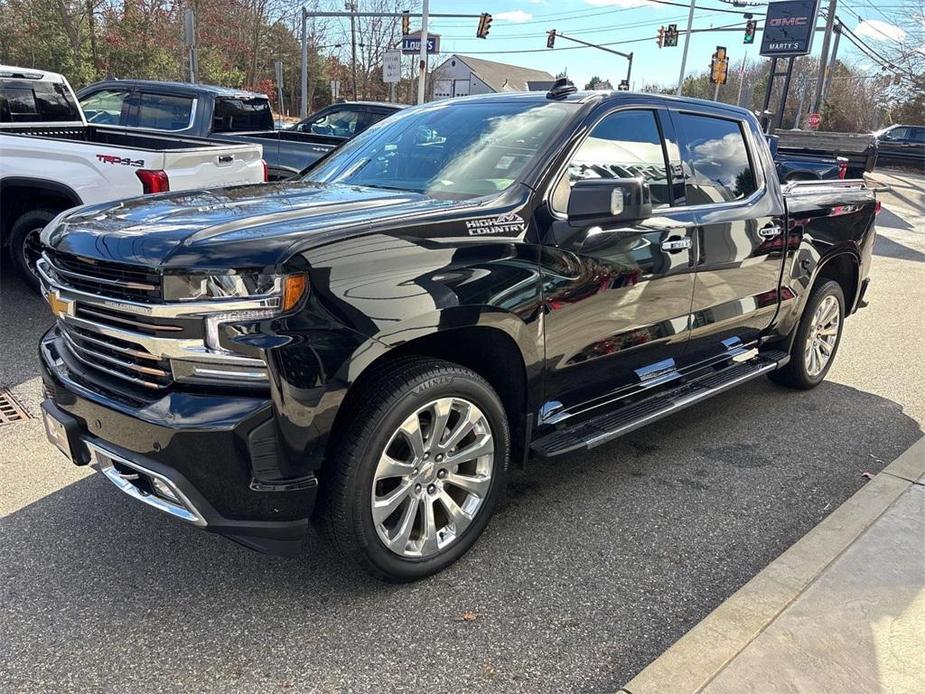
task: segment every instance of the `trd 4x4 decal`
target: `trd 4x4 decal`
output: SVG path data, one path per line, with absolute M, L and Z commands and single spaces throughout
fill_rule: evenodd
M 140 168 L 144 166 L 144 159 L 137 160 L 133 160 L 129 158 L 112 155 L 97 154 L 96 157 L 101 162 L 109 164 L 128 166 Z

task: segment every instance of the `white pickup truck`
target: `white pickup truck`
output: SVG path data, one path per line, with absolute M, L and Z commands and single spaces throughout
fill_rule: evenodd
M 267 175 L 260 144 L 234 144 L 134 131 L 117 127 L 89 125 L 67 80 L 61 75 L 41 70 L 0 66 L 0 244 L 9 248 L 14 264 L 28 282 L 37 284 L 34 274 L 41 229 L 60 212 L 78 205 L 111 201 L 151 193 L 210 188 L 264 182 Z

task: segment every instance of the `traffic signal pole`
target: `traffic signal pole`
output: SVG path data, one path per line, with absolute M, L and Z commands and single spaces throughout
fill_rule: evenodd
M 591 43 L 572 37 L 563 34 L 553 29 L 550 33 L 556 38 L 560 38 L 574 42 L 588 47 L 592 47 L 624 58 L 628 60 L 627 74 L 626 77 L 627 85 L 629 86 L 631 76 L 633 57 L 633 53 L 625 53 L 596 44 Z M 550 47 L 549 42 L 546 47 Z
M 679 97 L 681 94 L 685 75 L 689 44 L 694 16 L 696 0 L 691 0 L 688 21 L 683 50 L 680 70 L 676 92 Z

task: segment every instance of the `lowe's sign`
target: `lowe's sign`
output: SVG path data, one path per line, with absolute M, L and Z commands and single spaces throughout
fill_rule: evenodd
M 421 37 L 420 32 L 402 37 L 401 53 L 406 54 L 419 54 L 421 46 Z M 436 54 L 440 53 L 440 36 L 436 34 L 428 34 L 427 45 L 426 50 L 427 54 Z
M 806 55 L 810 53 L 818 14 L 819 0 L 779 0 L 768 5 L 764 26 L 760 54 L 767 57 L 782 57 Z

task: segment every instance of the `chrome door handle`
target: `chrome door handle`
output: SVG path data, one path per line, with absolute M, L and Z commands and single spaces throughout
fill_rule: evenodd
M 661 245 L 662 250 L 672 252 L 692 248 L 692 241 L 690 237 L 683 238 L 669 239 L 662 242 Z
M 759 229 L 757 233 L 762 238 L 768 239 L 776 237 L 782 233 L 782 228 L 779 226 L 770 226 Z

